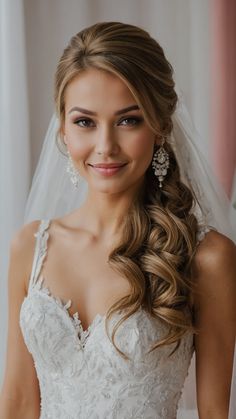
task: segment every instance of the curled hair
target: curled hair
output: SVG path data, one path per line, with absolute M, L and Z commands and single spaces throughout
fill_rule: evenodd
M 124 310 L 125 314 L 116 324 L 112 333 L 112 343 L 125 359 L 129 358 L 115 344 L 114 337 L 118 326 L 141 306 L 149 313 L 167 326 L 167 335 L 154 344 L 150 351 L 164 345 L 175 343 L 175 350 L 178 346 L 181 338 L 186 332 L 194 331 L 191 300 L 193 285 L 191 281 L 191 262 L 196 250 L 198 223 L 193 211 L 195 200 L 192 192 L 181 180 L 177 161 L 171 146 L 167 141 L 165 147 L 169 154 L 170 166 L 161 191 L 157 186 L 157 179 L 150 164 L 146 172 L 144 185 L 140 193 L 132 203 L 124 219 L 122 226 L 121 242 L 109 254 L 109 265 L 129 281 L 131 293 L 118 301 L 109 309 L 106 321 L 106 330 L 108 320 L 114 312 Z M 126 83 L 142 111 L 147 123 L 154 133 L 168 138 L 173 128 L 172 115 L 175 111 L 178 98 L 174 88 L 173 70 L 160 45 L 144 30 L 133 25 L 116 22 L 102 22 L 88 27 L 72 37 L 59 62 L 55 77 L 55 101 L 57 113 L 62 125 L 65 118 L 65 92 L 69 83 L 82 72 L 92 68 L 108 71 L 116 75 Z M 63 143 L 58 135 L 58 144 L 63 153 Z

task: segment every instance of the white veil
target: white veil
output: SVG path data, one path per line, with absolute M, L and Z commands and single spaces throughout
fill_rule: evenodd
M 196 209 L 196 213 L 202 223 L 212 226 L 236 242 L 236 233 L 235 228 L 230 222 L 230 204 L 199 148 L 199 136 L 184 104 L 182 95 L 178 93 L 179 101 L 175 112 L 172 118 L 173 122 L 173 129 L 170 140 L 176 155 L 180 168 L 183 181 L 191 186 L 194 191 L 199 203 Z M 67 157 L 60 152 L 56 144 L 56 135 L 59 122 L 55 114 L 52 118 L 46 135 L 41 154 L 34 176 L 31 188 L 26 205 L 24 222 L 26 223 L 32 220 L 45 218 L 49 219 L 61 216 L 81 206 L 87 194 L 87 185 L 85 180 L 80 177 L 79 187 L 75 188 L 72 184 L 66 171 Z M 194 385 L 195 381 L 194 358 L 187 378 L 180 405 L 178 419 L 194 419 L 198 417 L 197 412 Z M 235 365 L 230 408 L 230 419 L 236 419 L 234 403 L 236 399 L 236 367 Z

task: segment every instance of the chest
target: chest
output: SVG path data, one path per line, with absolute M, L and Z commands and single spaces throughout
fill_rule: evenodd
M 42 267 L 41 274 L 44 278 L 44 284 L 50 291 L 55 296 L 59 298 L 63 301 L 67 301 L 70 299 L 72 303 L 69 310 L 71 316 L 78 311 L 82 323 L 86 328 L 92 321 L 97 313 L 105 314 L 112 305 L 121 298 L 130 293 L 131 288 L 128 279 L 109 265 L 108 259 L 111 248 L 107 245 L 95 243 L 83 243 L 71 245 L 58 241 L 57 243 L 53 243 L 49 246 L 46 258 Z

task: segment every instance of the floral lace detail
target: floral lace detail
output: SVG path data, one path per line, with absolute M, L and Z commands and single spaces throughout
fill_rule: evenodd
M 23 301 L 20 312 L 20 325 L 26 345 L 33 358 L 40 386 L 41 400 L 41 408 L 40 419 L 162 419 L 176 419 L 177 408 L 193 352 L 193 336 L 190 332 L 183 337 L 177 350 L 171 355 L 174 345 L 165 346 L 148 354 L 151 345 L 166 334 L 166 327 L 161 321 L 153 318 L 141 307 L 118 328 L 115 340 L 119 348 L 129 356 L 130 360 L 123 359 L 108 338 L 105 328 L 105 316 L 97 315 L 87 330 L 83 330 L 78 314 L 70 315 L 68 311 L 72 301 L 64 302 L 50 293 L 49 289 L 43 286 L 43 277 L 38 275 L 47 250 L 47 222 L 42 222 L 37 237 L 35 256 L 28 294 Z M 116 312 L 108 323 L 109 333 L 122 313 Z
M 63 300 L 58 297 L 54 296 L 50 291 L 48 287 L 43 286 L 44 280 L 44 278 L 41 274 L 38 280 L 34 285 L 34 290 L 36 290 L 40 291 L 46 295 L 51 299 L 64 311 L 71 321 L 73 325 L 80 340 L 82 346 L 83 348 L 86 343 L 86 341 L 89 336 L 91 332 L 98 322 L 102 320 L 104 316 L 97 314 L 91 323 L 86 330 L 84 330 L 80 319 L 79 320 L 79 316 L 78 312 L 76 312 L 71 316 L 68 310 L 71 306 L 72 302 L 70 299 L 66 302 L 64 304 Z

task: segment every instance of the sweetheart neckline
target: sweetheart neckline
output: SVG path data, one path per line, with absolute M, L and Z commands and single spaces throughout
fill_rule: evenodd
M 43 286 L 43 283 L 45 280 L 44 276 L 41 274 L 38 279 L 36 283 L 31 288 L 29 293 L 25 296 L 24 301 L 28 298 L 31 292 L 38 292 L 42 295 L 45 296 L 64 312 L 70 323 L 81 347 L 81 344 L 84 350 L 86 344 L 92 333 L 99 324 L 103 323 L 106 317 L 106 314 L 97 313 L 88 327 L 84 329 L 80 319 L 78 311 L 77 311 L 71 315 L 68 310 L 71 305 L 71 300 L 69 299 L 65 304 L 62 298 L 56 296 L 50 291 L 49 287 Z M 140 305 L 138 310 L 132 314 L 136 314 L 141 311 L 144 311 Z M 112 317 L 121 314 L 121 311 L 112 314 Z M 148 314 L 145 310 L 146 315 Z
M 43 285 L 45 278 L 41 274 L 33 288 L 50 298 L 54 302 L 65 312 L 67 316 L 73 325 L 75 330 L 78 337 L 78 333 L 85 336 L 90 334 L 99 320 L 101 321 L 105 319 L 106 314 L 97 313 L 92 320 L 87 328 L 83 327 L 78 311 L 77 311 L 71 315 L 69 312 L 69 309 L 72 303 L 71 299 L 67 300 L 64 304 L 64 300 L 58 296 L 54 295 L 50 290 L 50 288 Z
M 30 291 L 25 297 L 22 303 L 20 313 L 20 317 L 21 315 L 22 308 L 25 301 L 30 298 L 30 294 L 33 292 L 40 294 L 42 296 L 47 298 L 57 307 L 64 313 L 66 319 L 68 319 L 68 323 L 75 336 L 75 337 L 80 349 L 82 348 L 84 349 L 90 336 L 92 336 L 92 333 L 97 326 L 102 323 L 105 318 L 105 315 L 100 315 L 98 312 L 86 330 L 83 329 L 82 324 L 76 312 L 73 318 L 68 311 L 68 309 L 61 299 L 58 298 L 53 295 L 47 293 L 48 289 L 45 287 L 39 288 L 33 287 Z
M 86 350 L 87 343 L 90 339 L 97 326 L 102 325 L 106 318 L 106 314 L 102 315 L 99 313 L 96 314 L 92 321 L 89 325 L 87 329 L 84 329 L 79 318 L 78 311 L 71 316 L 68 310 L 69 306 L 70 308 L 69 302 L 71 303 L 71 300 L 68 300 L 68 302 L 64 304 L 63 299 L 52 294 L 49 288 L 42 285 L 44 277 L 39 277 L 39 279 L 30 290 L 30 291 L 25 297 L 22 303 L 20 311 L 20 315 L 21 317 L 21 312 L 24 301 L 27 300 L 32 292 L 35 292 L 47 298 L 66 315 L 64 317 L 68 319 L 68 323 L 73 331 L 79 350 Z M 154 319 L 149 313 L 140 306 L 127 320 L 133 316 L 141 313 L 145 315 Z M 113 313 L 111 317 L 120 315 L 122 310 Z

